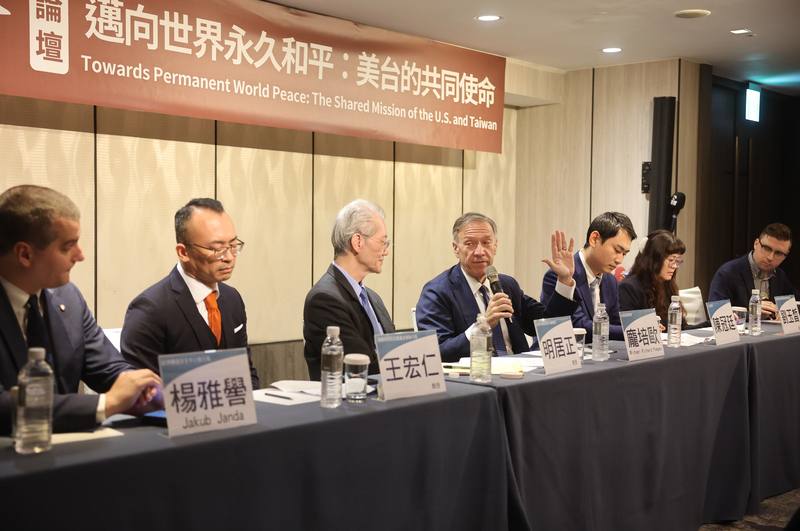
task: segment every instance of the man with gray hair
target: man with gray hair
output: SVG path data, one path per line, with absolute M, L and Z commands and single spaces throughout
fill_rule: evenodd
M 53 431 L 74 431 L 91 429 L 108 416 L 118 413 L 140 411 L 161 406 L 160 393 L 161 379 L 150 370 L 133 370 L 109 341 L 97 324 L 80 292 L 69 280 L 72 267 L 84 258 L 78 242 L 80 233 L 79 210 L 69 198 L 52 189 L 30 185 L 12 187 L 0 195 L 0 434 L 10 434 L 12 413 L 15 406 L 7 390 L 16 385 L 18 374 L 27 360 L 27 349 L 40 346 L 46 350 L 46 359 L 54 372 L 56 386 L 53 404 Z M 80 380 L 101 395 L 77 394 Z
M 390 244 L 386 229 L 383 210 L 373 203 L 362 199 L 357 199 L 343 207 L 337 215 L 332 232 L 331 240 L 334 250 L 334 259 L 326 272 L 312 288 L 305 299 L 303 333 L 305 341 L 305 355 L 311 380 L 320 380 L 321 348 L 325 338 L 327 326 L 338 326 L 345 353 L 358 353 L 367 354 L 371 361 L 369 372 L 373 374 L 379 372 L 374 340 L 374 335 L 393 332 L 395 329 L 385 305 L 377 293 L 362 284 L 368 273 L 380 273 Z
M 531 350 L 525 335 L 536 336 L 533 320 L 545 317 L 568 316 L 575 310 L 576 303 L 573 299 L 575 283 L 572 278 L 574 263 L 572 256 L 574 242 L 571 238 L 568 245 L 564 232 L 556 231 L 551 236 L 552 258 L 543 260 L 558 276 L 557 295 L 545 305 L 524 294 L 516 280 L 508 275 L 498 275 L 503 291 L 492 293 L 487 285 L 487 269 L 492 265 L 498 244 L 496 223 L 490 217 L 475 212 L 467 212 L 457 219 L 453 227 L 453 251 L 459 262 L 424 285 L 416 309 L 417 321 L 420 329 L 431 329 L 437 332 L 442 360 L 452 362 L 470 354 L 470 338 L 478 313 L 484 313 L 492 332 L 493 345 L 497 354 L 525 352 Z

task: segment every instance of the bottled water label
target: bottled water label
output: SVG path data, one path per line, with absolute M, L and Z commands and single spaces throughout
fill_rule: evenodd
M 51 445 L 52 424 L 51 426 L 53 393 L 53 379 L 51 375 L 39 377 L 29 377 L 26 381 L 20 382 L 15 437 L 15 451 L 22 454 L 39 453 L 50 449 Z

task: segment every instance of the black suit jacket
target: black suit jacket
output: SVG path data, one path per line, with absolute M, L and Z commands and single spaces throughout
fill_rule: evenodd
M 436 329 L 442 361 L 457 361 L 460 357 L 469 355 L 470 347 L 465 331 L 474 323 L 479 310 L 478 305 L 459 263 L 430 281 L 424 286 L 416 307 L 416 316 L 419 329 Z M 508 331 L 512 349 L 517 353 L 529 351 L 530 347 L 525 337 L 525 333 L 532 336 L 536 335 L 533 321 L 544 317 L 569 316 L 575 310 L 576 302 L 557 294 L 545 305 L 524 294 L 516 280 L 509 276 L 500 274 L 500 280 L 504 292 L 510 297 L 514 311 L 514 317 Z
M 147 368 L 159 373 L 158 355 L 218 349 L 247 347 L 247 321 L 244 302 L 236 289 L 222 283 L 218 284 L 218 302 L 222 323 L 222 337 L 219 347 L 211 330 L 200 314 L 189 289 L 175 266 L 169 275 L 146 290 L 132 301 L 127 310 L 121 335 L 121 348 L 123 356 L 134 366 Z M 248 351 L 248 360 L 254 389 L 260 388 L 259 380 Z
M 303 314 L 303 334 L 305 342 L 304 353 L 309 371 L 309 375 L 312 380 L 320 380 L 320 368 L 321 348 L 326 336 L 326 326 L 338 326 L 345 353 L 358 353 L 367 354 L 371 361 L 369 372 L 374 375 L 379 372 L 377 355 L 374 344 L 374 331 L 368 316 L 347 279 L 336 266 L 332 264 L 306 296 Z M 385 333 L 390 333 L 395 331 L 390 315 L 379 295 L 374 291 L 365 287 L 368 298 Z
M 97 324 L 78 289 L 73 284 L 69 283 L 59 288 L 44 290 L 44 303 L 43 308 L 53 347 L 52 357 L 56 388 L 53 413 L 54 431 L 75 431 L 91 429 L 96 425 L 97 395 L 77 394 L 81 379 L 93 390 L 101 393 L 109 391 L 120 372 L 132 369 L 110 342 Z M 9 434 L 11 430 L 12 399 L 6 390 L 17 384 L 18 373 L 27 361 L 27 347 L 21 330 L 4 289 L 0 288 L 0 434 Z
M 748 254 L 724 263 L 715 273 L 710 286 L 708 301 L 713 301 L 729 299 L 733 306 L 747 307 L 754 287 L 754 281 L 748 258 Z M 793 295 L 800 299 L 800 294 L 791 283 L 786 273 L 782 269 L 776 268 L 774 277 L 769 282 L 770 300 L 774 301 L 774 296 L 787 295 Z

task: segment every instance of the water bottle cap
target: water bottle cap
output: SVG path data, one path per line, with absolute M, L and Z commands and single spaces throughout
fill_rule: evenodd
M 44 348 L 38 347 L 32 347 L 28 349 L 28 359 L 31 360 L 41 361 L 45 359 L 46 353 Z
M 338 326 L 327 326 L 326 331 L 326 335 L 329 336 L 334 337 L 338 337 L 340 334 L 340 327 Z
M 751 291 L 752 295 L 760 295 L 760 290 L 758 289 L 754 289 Z
M 671 301 L 674 302 L 680 302 L 680 296 L 678 295 L 672 295 L 671 297 Z

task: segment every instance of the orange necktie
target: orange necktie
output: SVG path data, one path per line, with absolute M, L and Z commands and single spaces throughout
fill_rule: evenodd
M 217 291 L 212 291 L 204 300 L 208 315 L 208 324 L 216 339 L 217 345 L 219 345 L 221 340 L 221 316 L 217 302 Z

